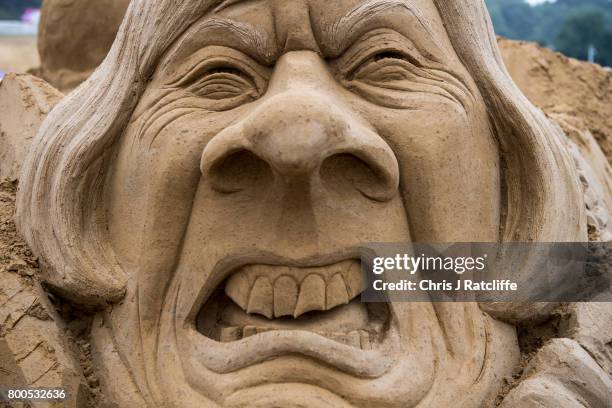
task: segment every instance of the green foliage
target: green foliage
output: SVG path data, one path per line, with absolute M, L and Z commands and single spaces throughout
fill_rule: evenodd
M 489 0 L 487 3 L 496 31 L 501 35 L 511 38 L 520 39 L 528 37 L 531 33 L 533 25 L 536 23 L 536 17 L 531 6 L 530 6 L 523 0 Z
M 556 45 L 561 52 L 574 56 L 581 59 L 587 59 L 589 45 L 593 45 L 597 48 L 604 46 L 603 42 L 605 33 L 603 14 L 598 10 L 582 10 L 574 12 L 568 17 L 562 26 L 556 38 Z
M 41 0 L 0 0 L 0 20 L 5 19 L 12 20 L 16 20 L 20 19 L 25 9 L 30 8 L 40 8 L 41 4 Z
M 485 0 L 491 14 L 496 33 L 505 37 L 539 42 L 541 44 L 560 51 L 570 56 L 581 59 L 586 59 L 589 45 L 595 46 L 598 51 L 595 60 L 603 65 L 612 65 L 612 0 L 560 0 L 550 3 L 545 3 L 532 7 L 523 0 Z

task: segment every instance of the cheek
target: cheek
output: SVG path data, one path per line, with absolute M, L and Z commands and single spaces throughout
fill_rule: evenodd
M 473 242 L 498 240 L 500 204 L 499 162 L 497 148 L 490 131 L 485 115 L 466 111 L 457 105 L 443 102 L 437 104 L 433 103 L 417 111 L 397 110 L 380 110 L 375 118 L 370 113 L 370 121 L 395 151 L 400 166 L 402 191 L 414 240 L 422 242 Z
M 181 241 L 200 177 L 200 159 L 204 148 L 210 139 L 229 124 L 233 118 L 225 113 L 212 114 L 195 110 L 191 113 L 183 115 L 160 126 L 147 126 L 137 120 L 125 131 L 119 145 L 109 187 L 109 224 L 115 250 L 123 267 L 132 269 L 143 262 L 142 257 L 154 257 L 160 260 L 173 258 L 176 254 L 177 246 Z

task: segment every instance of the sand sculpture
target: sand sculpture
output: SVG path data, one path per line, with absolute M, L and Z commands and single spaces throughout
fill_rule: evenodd
M 411 303 L 366 305 L 359 302 L 360 275 L 357 249 L 362 242 L 543 241 L 587 241 L 584 187 L 563 133 L 522 95 L 505 69 L 482 1 L 387 0 L 207 2 L 164 0 L 133 1 L 109 55 L 95 74 L 50 113 L 33 142 L 21 173 L 16 216 L 18 227 L 41 264 L 40 278 L 50 291 L 94 315 L 86 357 L 91 362 L 104 400 L 120 407 L 464 407 L 607 406 L 612 384 L 604 345 L 602 357 L 570 337 L 551 340 L 529 362 L 519 385 L 508 383 L 521 363 L 516 326 L 544 320 L 558 304 L 486 308 L 472 303 Z
M 38 48 L 41 65 L 36 74 L 42 77 L 59 90 L 66 92 L 74 88 L 88 77 L 104 58 L 114 39 L 128 4 L 130 0 L 90 0 L 86 1 L 72 0 L 46 0 L 42 3 L 41 18 L 38 35 Z

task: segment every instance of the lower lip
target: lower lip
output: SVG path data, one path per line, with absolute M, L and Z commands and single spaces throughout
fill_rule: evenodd
M 373 350 L 363 350 L 345 345 L 312 332 L 299 330 L 280 330 L 265 332 L 233 342 L 221 343 L 208 338 L 197 331 L 195 327 L 186 327 L 184 333 L 177 333 L 178 337 L 186 340 L 187 345 L 190 349 L 188 355 L 193 356 L 195 362 L 200 363 L 213 372 L 224 374 L 287 355 L 302 355 L 332 366 L 351 375 L 368 378 L 376 378 L 385 374 L 392 366 L 399 349 L 399 335 L 396 323 L 392 317 L 390 326 L 383 341 Z

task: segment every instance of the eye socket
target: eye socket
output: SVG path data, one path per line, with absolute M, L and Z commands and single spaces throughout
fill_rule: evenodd
M 169 80 L 165 83 L 167 87 L 181 92 L 186 97 L 197 97 L 197 105 L 207 110 L 220 111 L 232 109 L 255 100 L 265 93 L 270 75 L 269 70 L 242 52 L 227 47 L 209 46 L 197 51 L 170 72 Z
M 258 92 L 256 84 L 252 77 L 240 69 L 232 65 L 224 65 L 220 64 L 209 67 L 193 75 L 187 90 L 197 96 L 212 100 L 223 100 L 237 98 L 241 99 L 241 103 L 254 99 L 258 96 Z
M 350 81 L 359 78 L 366 78 L 375 75 L 377 78 L 382 71 L 386 71 L 386 75 L 393 74 L 390 76 L 404 76 L 403 73 L 416 69 L 422 68 L 422 64 L 414 57 L 406 53 L 394 50 L 382 50 L 365 58 L 359 63 L 354 65 L 346 77 Z

